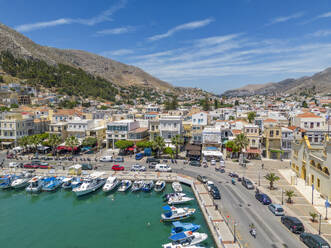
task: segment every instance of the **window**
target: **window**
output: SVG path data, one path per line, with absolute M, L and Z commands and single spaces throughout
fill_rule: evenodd
M 270 137 L 273 137 L 274 133 L 274 131 L 272 129 L 270 132 Z
M 280 135 L 279 134 L 279 131 L 277 129 L 276 131 L 276 136 Z
M 314 123 L 312 121 L 310 124 L 310 128 L 314 128 Z
M 317 127 L 320 127 L 320 122 L 318 122 L 316 123 Z
M 174 128 L 178 127 L 177 126 L 177 123 L 174 123 Z
M 318 143 L 318 136 L 315 136 L 314 138 L 314 142 L 317 143 Z

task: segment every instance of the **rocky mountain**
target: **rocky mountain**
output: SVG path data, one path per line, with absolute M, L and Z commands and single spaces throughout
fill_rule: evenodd
M 173 87 L 168 83 L 154 77 L 137 67 L 128 65 L 91 53 L 79 50 L 66 50 L 43 46 L 37 44 L 25 36 L 2 24 L 0 24 L 0 52 L 4 51 L 8 51 L 16 57 L 36 59 L 44 61 L 50 65 L 63 64 L 79 68 L 95 76 L 101 77 L 115 84 L 122 86 L 128 86 L 132 85 L 136 86 L 156 88 L 163 90 L 173 89 Z
M 280 93 L 300 93 L 312 90 L 316 93 L 331 93 L 331 67 L 321 72 L 317 73 L 312 76 L 308 77 L 303 77 L 296 79 L 286 79 L 277 83 L 257 84 L 248 85 L 241 88 L 227 91 L 222 94 L 224 96 L 240 96 L 263 95 L 268 95 Z

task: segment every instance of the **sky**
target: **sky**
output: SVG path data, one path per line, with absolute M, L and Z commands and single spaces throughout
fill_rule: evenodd
M 198 87 L 216 93 L 250 84 L 276 82 L 285 79 L 311 75 L 331 66 L 331 0 L 172 0 L 161 1 L 157 0 L 59 0 L 55 1 L 33 0 L 28 1 L 18 0 L 0 0 L 0 22 L 17 30 L 39 44 L 59 48 L 84 50 L 128 64 L 137 66 L 149 73 L 176 86 Z

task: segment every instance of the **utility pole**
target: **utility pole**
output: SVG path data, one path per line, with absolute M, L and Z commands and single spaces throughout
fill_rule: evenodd
M 284 204 L 283 197 L 283 188 L 281 188 L 282 201 L 282 206 Z
M 312 184 L 312 205 L 314 205 L 314 184 Z
M 321 233 L 321 221 L 322 215 L 320 213 L 319 224 L 319 236 Z

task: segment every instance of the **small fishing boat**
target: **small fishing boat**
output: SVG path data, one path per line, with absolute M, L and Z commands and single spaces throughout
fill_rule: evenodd
M 72 182 L 73 178 L 71 177 L 67 177 L 66 179 L 65 177 L 62 181 L 62 188 L 65 189 L 72 189 Z
M 11 184 L 15 177 L 15 175 L 4 175 L 6 176 L 2 176 L 0 179 L 0 189 L 9 189 L 11 186 Z
M 201 233 L 189 231 L 185 231 L 185 232 L 178 233 L 171 236 L 168 238 L 172 241 L 170 244 L 166 244 L 162 246 L 164 248 L 173 247 L 168 245 L 182 245 L 182 247 L 190 247 L 193 245 L 199 244 L 200 243 L 204 241 L 208 238 L 208 235 L 204 233 Z
M 167 201 L 172 197 L 178 195 L 182 196 L 182 197 L 187 195 L 184 193 L 168 193 L 169 194 L 165 194 L 163 197 L 165 203 Z
M 48 191 L 48 192 L 57 190 L 62 184 L 62 182 L 63 178 L 59 177 L 51 177 L 44 179 L 44 184 L 42 188 L 43 191 Z
M 32 178 L 32 174 L 30 173 L 21 173 L 23 174 L 19 176 L 11 182 L 11 187 L 15 189 L 21 189 L 27 187 L 31 178 Z
M 193 200 L 194 198 L 189 197 L 185 196 L 182 196 L 178 194 L 173 196 L 168 199 L 168 204 L 171 205 L 181 204 L 186 203 Z
M 144 181 L 134 181 L 132 185 L 131 192 L 136 192 L 141 190 L 144 185 Z
M 79 177 L 73 177 L 71 184 L 71 188 L 73 189 L 78 187 L 83 183 L 83 179 Z
M 120 181 L 116 178 L 118 177 L 113 177 L 111 176 L 107 178 L 105 185 L 104 185 L 102 190 L 105 192 L 109 192 L 116 188 L 120 183 Z
M 186 231 L 190 231 L 194 232 L 198 230 L 200 227 L 200 225 L 198 225 L 190 223 L 186 223 L 178 221 L 172 223 L 174 227 L 171 229 L 171 233 L 172 235 L 178 233 Z
M 129 189 L 132 185 L 132 181 L 128 180 L 122 180 L 120 185 L 118 189 L 119 192 L 124 192 Z
M 28 185 L 26 189 L 27 192 L 34 193 L 39 193 L 41 190 L 44 184 L 44 182 L 43 177 L 39 176 L 35 176 L 37 177 L 34 177 L 30 180 Z
M 149 192 L 153 189 L 154 185 L 154 182 L 152 181 L 146 181 L 143 186 L 142 189 L 143 192 Z
M 165 181 L 157 181 L 155 184 L 154 190 L 157 192 L 159 192 L 163 191 L 166 185 Z
M 91 173 L 90 177 L 86 178 L 81 185 L 73 189 L 73 193 L 74 191 L 78 197 L 79 196 L 85 195 L 89 193 L 94 192 L 100 188 L 105 184 L 106 180 L 105 178 L 101 178 L 101 176 L 105 173 L 100 172 L 96 172 L 92 174 Z
M 170 206 L 166 205 L 168 206 L 163 206 L 163 208 L 166 212 L 161 214 L 161 217 L 163 221 L 176 221 L 186 219 L 190 217 L 194 214 L 196 210 L 192 208 L 186 208 L 188 207 L 182 208 L 177 208 L 173 206 Z
M 181 184 L 178 182 L 173 182 L 172 185 L 172 187 L 175 193 L 179 193 L 183 191 Z

